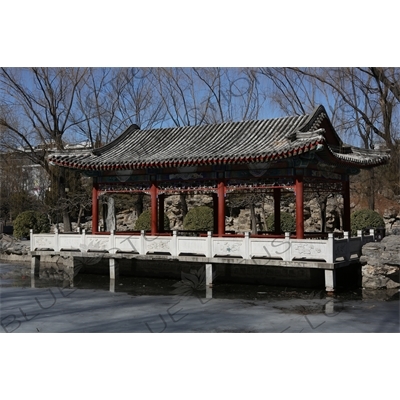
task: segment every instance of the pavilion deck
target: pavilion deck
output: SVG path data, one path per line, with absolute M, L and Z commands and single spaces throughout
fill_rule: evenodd
M 226 234 L 222 236 L 214 235 L 210 232 L 206 233 L 199 233 L 195 236 L 188 236 L 188 233 L 175 231 L 162 233 L 155 235 L 148 235 L 144 231 L 128 233 L 124 232 L 88 234 L 84 231 L 80 233 L 31 234 L 32 273 L 37 272 L 40 262 L 40 257 L 46 255 L 63 255 L 71 258 L 88 257 L 95 257 L 101 254 L 102 258 L 109 260 L 111 278 L 115 277 L 116 270 L 119 259 L 144 259 L 148 260 L 163 259 L 207 264 L 211 272 L 210 265 L 217 263 L 255 265 L 305 268 L 317 268 L 325 270 L 325 285 L 327 291 L 333 291 L 335 287 L 335 270 L 346 266 L 358 261 L 361 254 L 362 245 L 375 240 L 374 230 L 370 230 L 369 235 L 365 235 L 359 230 L 357 237 L 351 237 L 347 231 L 341 234 L 323 233 L 306 234 L 304 239 L 297 239 L 295 235 L 288 233 L 284 235 L 273 235 L 263 234 L 253 235 L 248 232 L 241 234 Z M 211 275 L 207 277 L 207 282 L 211 283 Z

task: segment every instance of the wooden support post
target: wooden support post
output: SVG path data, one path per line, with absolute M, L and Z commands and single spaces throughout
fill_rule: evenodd
M 296 176 L 295 190 L 296 194 L 296 238 L 299 239 L 304 239 L 304 205 L 303 182 L 303 177 L 301 176 Z
M 94 234 L 98 232 L 98 184 L 94 182 L 93 184 L 92 193 L 92 233 Z
M 342 182 L 343 194 L 343 231 L 351 232 L 351 224 L 350 220 L 351 216 L 350 207 L 350 183 L 348 178 L 347 176 L 347 180 Z
M 213 281 L 212 283 L 213 275 L 213 269 L 212 264 L 207 264 L 205 265 L 206 285 L 206 297 L 207 299 L 211 299 L 212 297 L 212 293 Z
M 326 292 L 333 292 L 335 291 L 336 283 L 336 274 L 335 270 L 325 270 L 325 282 Z
M 212 264 L 206 264 L 205 267 L 206 286 L 207 287 L 211 287 L 213 282 L 212 281 Z
M 213 233 L 216 234 L 218 233 L 218 197 L 217 193 L 213 193 L 212 195 L 213 201 Z
M 32 277 L 37 276 L 39 276 L 40 264 L 40 256 L 32 256 L 31 261 L 31 275 Z
M 164 208 L 165 198 L 165 194 L 159 194 L 158 197 L 158 232 L 164 232 L 164 212 L 165 214 Z
M 274 207 L 274 233 L 279 234 L 281 229 L 280 230 L 281 220 L 280 204 L 281 202 L 281 189 L 279 188 L 275 188 L 273 189 Z
M 219 237 L 222 237 L 225 233 L 225 183 L 223 179 L 218 182 L 218 229 L 217 233 Z
M 155 236 L 157 235 L 158 225 L 157 221 L 158 217 L 157 204 L 157 198 L 158 192 L 156 184 L 153 182 L 151 185 L 150 191 L 151 199 L 151 235 Z
M 119 275 L 119 269 L 118 260 L 113 258 L 110 258 L 109 260 L 110 278 L 111 280 L 115 280 Z

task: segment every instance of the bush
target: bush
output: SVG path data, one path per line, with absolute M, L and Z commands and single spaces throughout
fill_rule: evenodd
M 183 226 L 185 230 L 204 231 L 213 231 L 213 226 L 214 222 L 213 211 L 210 207 L 204 206 L 198 206 L 200 207 L 195 207 L 189 210 L 183 221 Z
M 50 225 L 48 219 L 46 215 L 42 213 L 34 211 L 25 211 L 18 215 L 14 222 L 14 229 L 13 236 L 19 239 L 26 237 L 27 239 L 30 235 L 30 229 L 33 229 L 33 233 L 46 233 L 50 231 Z
M 136 221 L 135 225 L 135 229 L 138 230 L 150 231 L 151 229 L 151 210 L 147 210 L 140 214 L 140 215 Z M 169 231 L 170 227 L 170 223 L 169 219 L 165 214 L 164 216 L 164 229 Z
M 368 209 L 359 210 L 352 213 L 351 218 L 351 235 L 357 235 L 357 230 L 362 230 L 368 228 L 374 228 L 385 227 L 383 219 L 378 213 L 372 210 Z
M 292 215 L 292 214 L 286 212 L 282 212 L 281 215 L 281 221 L 280 228 L 281 232 L 292 232 L 296 230 L 296 226 L 295 219 Z M 274 221 L 274 216 L 273 214 L 268 216 L 266 221 L 267 223 L 268 231 L 273 231 L 275 230 Z

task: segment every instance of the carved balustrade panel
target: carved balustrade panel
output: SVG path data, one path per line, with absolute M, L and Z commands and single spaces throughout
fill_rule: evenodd
M 258 257 L 271 258 L 285 260 L 290 260 L 290 243 L 282 239 L 250 239 L 250 257 Z
M 32 240 L 31 246 L 31 250 L 34 251 L 38 249 L 50 249 L 55 250 L 57 245 L 56 240 L 56 236 L 53 234 L 42 234 L 38 235 L 32 235 L 31 242 Z
M 127 236 L 115 236 L 115 244 L 116 252 L 120 251 L 121 252 L 128 252 L 139 253 L 140 255 L 141 245 L 141 236 L 134 236 L 131 235 Z
M 171 246 L 172 238 L 173 237 L 154 237 L 148 236 L 150 237 L 145 237 L 144 244 L 144 254 L 151 253 L 167 253 L 171 254 L 172 250 Z
M 63 235 L 58 235 L 59 246 L 59 250 L 74 250 L 78 249 L 81 250 L 82 244 L 82 240 L 81 235 L 74 234 L 61 234 Z
M 213 238 L 212 243 L 212 252 L 213 256 L 229 256 L 240 257 L 244 258 L 244 238 Z
M 290 246 L 291 254 L 291 259 L 299 259 L 320 260 L 324 260 L 328 262 L 331 256 L 328 252 L 328 244 L 326 240 L 314 241 L 307 239 L 303 241 L 295 240 L 291 240 L 291 248 Z
M 177 255 L 184 254 L 196 254 L 206 256 L 207 254 L 207 237 L 177 237 Z

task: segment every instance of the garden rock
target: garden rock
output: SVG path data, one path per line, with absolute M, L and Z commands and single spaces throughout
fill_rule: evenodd
M 400 287 L 400 237 L 396 235 L 392 235 L 384 237 L 381 242 L 371 242 L 362 247 L 362 255 L 359 261 L 363 264 L 362 269 L 362 286 L 366 289 L 392 289 Z

